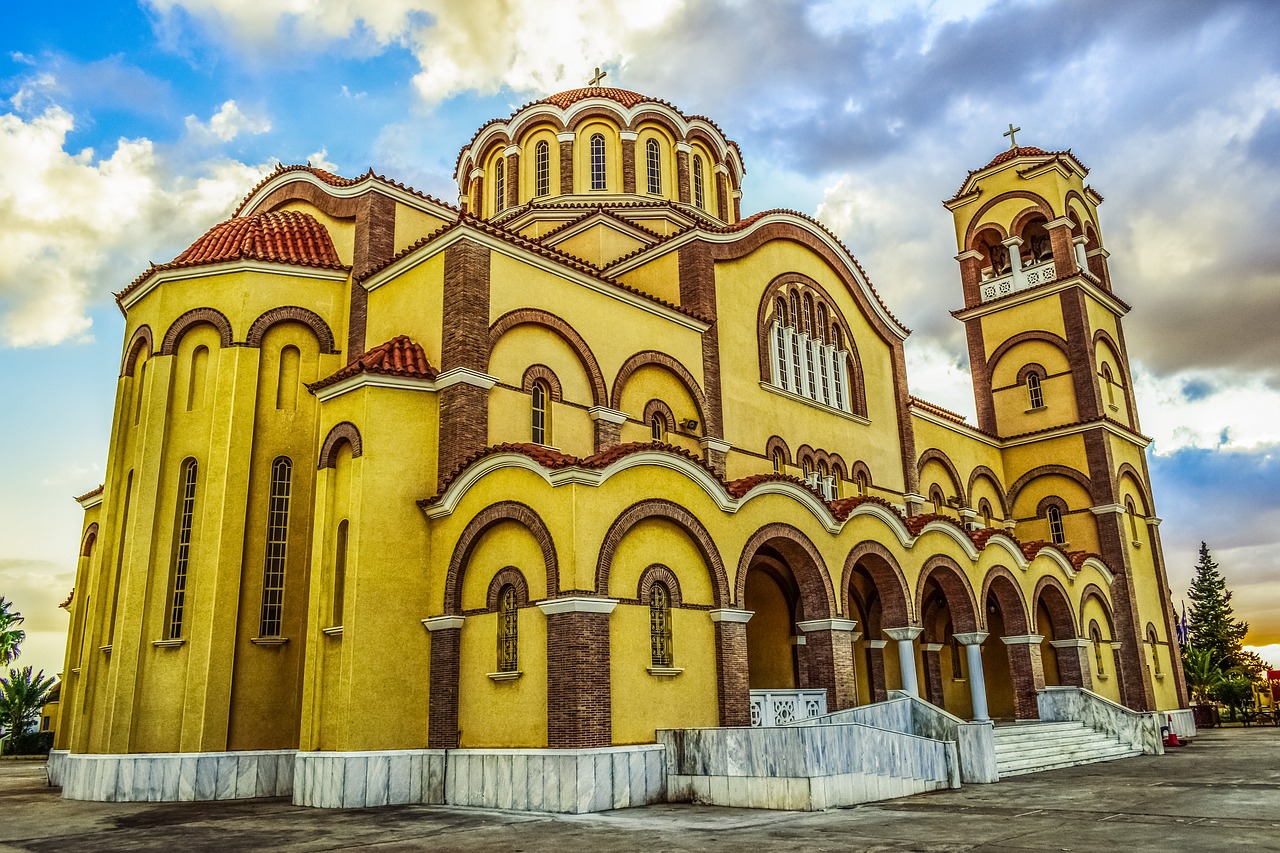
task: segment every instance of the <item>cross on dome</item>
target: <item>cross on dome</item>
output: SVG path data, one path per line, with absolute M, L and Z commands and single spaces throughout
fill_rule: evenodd
M 593 78 L 589 81 L 589 85 L 593 87 L 599 87 L 601 80 L 607 75 L 607 71 L 602 71 L 597 65 Z
M 1015 133 L 1021 131 L 1022 127 L 1014 127 L 1011 122 L 1008 126 L 1009 130 L 1001 135 L 1006 136 L 1010 138 L 1010 148 L 1011 150 L 1017 147 Z

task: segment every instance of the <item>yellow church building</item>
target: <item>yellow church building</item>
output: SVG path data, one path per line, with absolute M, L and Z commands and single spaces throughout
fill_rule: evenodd
M 51 776 L 70 798 L 178 800 L 290 794 L 309 806 L 451 801 L 558 810 L 561 801 L 518 791 L 567 785 L 577 810 L 653 801 L 669 794 L 663 731 L 767 728 L 916 697 L 966 722 L 1033 720 L 1058 684 L 1144 714 L 1187 705 L 1122 322 L 1129 308 L 1113 286 L 1088 171 L 1072 153 L 1013 146 L 967 176 L 952 199 L 959 276 L 934 288 L 966 329 L 978 424 L 910 395 L 901 325 L 846 246 L 817 220 L 789 210 L 742 214 L 743 155 L 712 121 L 630 91 L 595 86 L 556 94 L 482 126 L 457 156 L 458 203 L 439 201 L 376 173 L 346 179 L 309 166 L 281 167 L 251 190 L 238 209 L 171 262 L 152 266 L 116 296 L 126 321 L 105 485 L 78 499 L 85 513 Z

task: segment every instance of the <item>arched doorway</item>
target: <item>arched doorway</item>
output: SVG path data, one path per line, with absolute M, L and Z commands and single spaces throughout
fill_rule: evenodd
M 922 649 L 924 696 L 928 701 L 958 716 L 969 718 L 973 717 L 974 704 L 965 652 L 955 635 L 967 635 L 977 630 L 977 616 L 971 588 L 958 567 L 950 559 L 939 557 L 927 562 L 919 580 L 919 609 L 923 626 Z
M 1044 637 L 1041 643 L 1041 651 L 1045 684 L 1085 687 L 1083 679 L 1083 668 L 1088 666 L 1087 658 L 1082 664 L 1081 653 L 1084 644 L 1077 638 L 1075 625 L 1076 619 L 1066 595 L 1062 588 L 1050 579 L 1046 577 L 1039 585 L 1035 596 L 1036 608 L 1036 633 Z
M 1043 687 L 1043 674 L 1039 664 L 1040 647 L 1029 631 L 1030 624 L 1023 598 L 1011 574 L 1004 570 L 993 570 L 985 586 L 984 607 L 989 638 L 983 649 L 982 658 L 987 684 L 989 710 L 993 719 L 1038 719 L 1037 691 Z
M 905 584 L 897 563 L 884 547 L 875 542 L 864 542 L 853 548 L 846 559 L 842 579 L 842 588 L 847 599 L 846 612 L 859 621 L 861 636 L 854 644 L 854 656 L 858 671 L 859 703 L 885 701 L 889 690 L 903 689 L 902 671 L 896 641 L 889 638 L 883 630 L 909 626 L 911 621 Z

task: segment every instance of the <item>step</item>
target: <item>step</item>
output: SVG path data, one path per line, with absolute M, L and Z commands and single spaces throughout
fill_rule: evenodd
M 1098 738 L 1084 738 L 1064 744 L 1029 744 L 1015 748 L 995 750 L 997 763 L 1020 760 L 1028 758 L 1069 754 L 1107 749 L 1120 743 L 1117 739 L 1104 737 Z
M 1118 751 L 1132 751 L 1132 746 L 1114 740 L 1077 745 L 1066 749 L 1049 749 L 1030 751 L 1009 755 L 997 756 L 997 767 L 1049 762 L 1108 754 Z
M 997 742 L 1004 739 L 1013 739 L 1046 736 L 1087 728 L 1083 722 L 1077 721 L 1057 721 L 1053 722 L 1031 722 L 997 725 L 994 729 L 993 735 Z
M 1081 760 L 1066 760 L 1055 763 L 1010 768 L 998 767 L 999 774 L 1002 778 L 1083 765 L 1083 764 L 1098 763 L 1126 758 L 1135 757 L 1142 755 L 1141 751 L 1130 749 L 1126 749 L 1117 753 Z

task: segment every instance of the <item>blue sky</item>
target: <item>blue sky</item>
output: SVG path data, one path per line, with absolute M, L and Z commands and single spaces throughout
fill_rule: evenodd
M 101 482 L 123 323 L 110 297 L 152 262 L 168 261 L 217 221 L 276 163 L 313 162 L 350 176 L 371 168 L 449 201 L 457 197 L 451 174 L 457 151 L 482 123 L 532 99 L 584 84 L 596 64 L 608 70 L 607 83 L 653 95 L 714 119 L 742 148 L 747 167 L 743 213 L 779 206 L 817 215 L 843 236 L 893 311 L 916 331 L 908 343 L 911 391 L 960 412 L 973 412 L 961 326 L 946 313 L 961 304 L 949 213 L 938 203 L 1007 143 L 1000 135 L 1010 121 L 1022 127 L 1019 143 L 1074 151 L 1107 201 L 1100 212 L 1116 290 L 1135 307 L 1124 328 L 1135 368 L 1143 430 L 1155 438 L 1150 462 L 1172 588 L 1180 600 L 1203 538 L 1223 566 L 1255 645 L 1280 644 L 1280 334 L 1280 6 L 1272 2 L 885 0 L 866 2 L 778 0 L 380 0 L 145 0 L 139 3 L 9 4 L 0 61 L 0 367 L 9 412 L 0 433 L 12 455 L 0 481 L 0 592 L 26 614 L 31 638 L 23 661 L 57 672 L 67 617 L 55 607 L 71 586 L 81 513 L 69 498 Z

